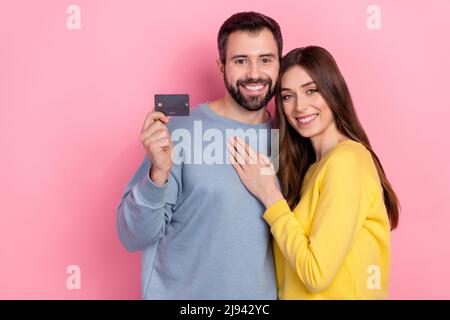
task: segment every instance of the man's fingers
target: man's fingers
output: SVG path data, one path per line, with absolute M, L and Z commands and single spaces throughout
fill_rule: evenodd
M 156 141 L 162 138 L 166 138 L 170 139 L 170 136 L 166 130 L 160 129 L 140 139 L 143 141 L 144 145 L 147 145 Z
M 170 118 L 165 115 L 164 113 L 157 111 L 153 111 L 148 113 L 144 121 L 144 123 L 141 132 L 145 131 L 146 129 L 156 121 L 158 120 L 161 121 L 166 124 L 170 121 Z
M 171 142 L 170 138 L 164 137 L 162 138 L 160 138 L 154 141 L 155 144 L 162 148 L 166 149 L 170 148 L 171 144 Z
M 141 140 L 145 140 L 146 139 L 154 134 L 159 131 L 167 132 L 168 134 L 168 130 L 166 126 L 160 121 L 156 121 L 150 125 L 142 132 L 141 133 Z
M 171 140 L 170 139 L 166 137 L 162 137 L 155 140 L 148 141 L 144 142 L 144 145 L 151 150 L 153 151 L 151 152 L 158 152 L 162 150 L 170 150 L 172 146 Z

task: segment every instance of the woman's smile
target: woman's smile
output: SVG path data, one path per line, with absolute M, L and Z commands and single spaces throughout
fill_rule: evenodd
M 319 115 L 319 113 L 312 113 L 314 114 L 302 115 L 304 116 L 295 117 L 296 122 L 302 127 L 310 126 L 317 118 Z

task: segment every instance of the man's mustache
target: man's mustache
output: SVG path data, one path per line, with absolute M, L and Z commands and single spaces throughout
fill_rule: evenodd
M 269 79 L 246 79 L 244 80 L 238 80 L 236 83 L 236 84 L 238 87 L 242 85 L 253 84 L 261 84 L 265 85 L 267 84 L 269 85 L 273 82 Z

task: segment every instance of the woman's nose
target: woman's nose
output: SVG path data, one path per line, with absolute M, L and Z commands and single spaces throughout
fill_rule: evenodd
M 302 102 L 299 98 L 298 100 L 297 98 L 295 107 L 296 111 L 300 111 L 298 112 L 304 111 L 308 108 L 308 104 L 303 101 Z

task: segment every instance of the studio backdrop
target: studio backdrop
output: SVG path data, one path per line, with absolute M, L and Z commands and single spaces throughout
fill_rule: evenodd
M 113 0 L 1 0 L 0 9 L 0 299 L 140 299 L 140 253 L 128 253 L 119 242 L 116 227 L 116 209 L 125 186 L 145 156 L 139 137 L 145 116 L 153 107 L 153 95 L 159 93 L 189 93 L 192 107 L 202 102 L 211 101 L 224 95 L 223 80 L 216 66 L 217 52 L 216 37 L 220 26 L 226 18 L 239 11 L 257 11 L 273 17 L 280 23 L 285 41 L 283 54 L 298 46 L 315 45 L 323 46 L 333 54 L 349 86 L 359 117 L 399 197 L 402 208 L 399 227 L 392 235 L 392 267 L 390 277 L 390 299 L 450 298 L 450 170 L 449 166 L 450 110 L 450 45 L 448 40 L 450 4 L 448 0 L 410 1 L 366 0 L 270 0 L 224 1 L 198 0 L 185 1 Z

